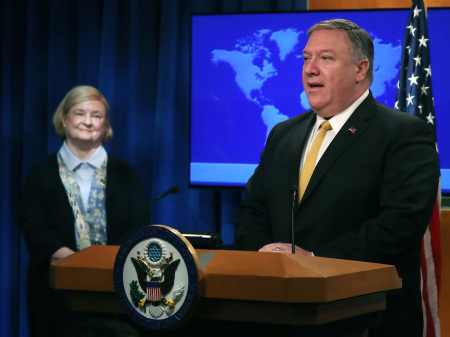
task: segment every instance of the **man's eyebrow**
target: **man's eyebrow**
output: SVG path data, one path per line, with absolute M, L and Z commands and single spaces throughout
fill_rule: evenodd
M 332 53 L 336 52 L 332 49 L 322 49 L 317 51 L 320 53 Z M 303 50 L 303 54 L 310 54 L 313 53 L 307 50 Z

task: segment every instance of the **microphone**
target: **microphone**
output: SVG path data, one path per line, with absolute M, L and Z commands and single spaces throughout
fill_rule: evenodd
M 298 187 L 297 185 L 292 185 L 291 188 L 292 195 L 293 197 L 292 201 L 291 218 L 291 228 L 292 232 L 291 236 L 292 242 L 292 254 L 295 254 L 295 243 L 294 224 L 294 212 L 296 203 Z
M 163 193 L 159 195 L 154 199 L 150 202 L 149 206 L 149 210 L 153 205 L 153 204 L 162 198 L 170 194 L 175 194 L 179 192 L 180 188 L 177 186 L 173 186 L 168 189 L 170 190 L 168 190 Z

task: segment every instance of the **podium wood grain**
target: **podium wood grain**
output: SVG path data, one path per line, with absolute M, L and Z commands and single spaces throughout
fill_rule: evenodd
M 195 315 L 197 318 L 233 321 L 258 322 L 294 325 L 309 324 L 323 324 L 385 309 L 385 291 L 401 287 L 401 281 L 394 266 L 380 264 L 278 253 L 267 253 L 232 251 L 196 250 L 199 256 L 204 253 L 214 253 L 213 258 L 203 271 L 201 299 Z M 70 290 L 70 307 L 74 310 L 104 312 L 123 312 L 115 299 L 113 279 L 114 262 L 119 246 L 92 246 L 84 250 L 52 264 L 50 270 L 51 286 L 58 289 Z M 272 312 L 269 319 L 266 313 Z

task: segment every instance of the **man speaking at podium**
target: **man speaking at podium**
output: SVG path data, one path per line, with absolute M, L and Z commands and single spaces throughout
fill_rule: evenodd
M 422 336 L 423 323 L 420 284 L 420 264 L 421 242 L 431 216 L 436 197 L 439 180 L 439 165 L 431 130 L 426 123 L 411 115 L 388 108 L 375 100 L 369 90 L 373 77 L 374 44 L 368 33 L 350 21 L 337 19 L 318 23 L 310 28 L 308 41 L 303 52 L 304 64 L 302 74 L 303 85 L 312 109 L 275 126 L 269 136 L 258 166 L 247 184 L 244 199 L 236 214 L 235 221 L 236 228 L 235 241 L 238 249 L 271 252 L 292 252 L 291 240 L 294 236 L 296 254 L 301 254 L 395 265 L 403 283 L 402 289 L 389 292 L 386 299 L 387 309 L 382 315 L 381 324 L 369 331 L 369 336 Z

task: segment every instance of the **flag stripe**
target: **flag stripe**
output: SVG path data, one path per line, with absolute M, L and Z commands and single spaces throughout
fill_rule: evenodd
M 434 208 L 432 218 L 430 222 L 431 241 L 432 253 L 432 257 L 429 257 L 434 260 L 436 280 L 437 295 L 439 296 L 441 284 L 441 262 L 442 264 L 441 255 L 440 228 L 440 215 L 441 217 L 440 203 L 441 202 L 437 201 Z
M 437 286 L 435 281 L 435 266 L 433 258 L 431 233 L 429 228 L 428 228 L 424 237 L 422 247 L 422 259 L 421 263 L 422 285 L 422 292 L 425 320 L 425 332 L 424 336 L 440 336 L 440 330 L 438 314 L 438 305 Z

